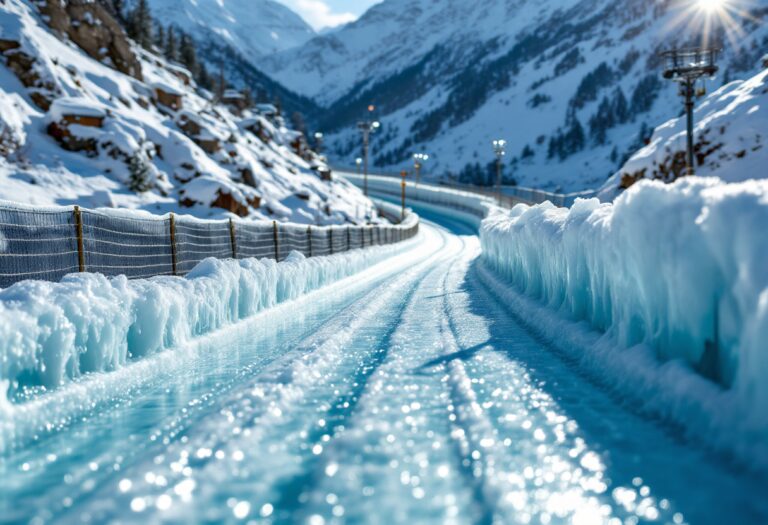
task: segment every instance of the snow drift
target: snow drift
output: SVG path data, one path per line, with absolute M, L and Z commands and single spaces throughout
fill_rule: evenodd
M 661 362 L 676 360 L 730 389 L 736 399 L 734 419 L 746 430 L 743 434 L 768 435 L 768 386 L 763 379 L 768 365 L 765 343 L 768 333 L 768 241 L 765 230 L 768 219 L 768 181 L 756 181 L 728 184 L 714 178 L 687 178 L 670 185 L 645 181 L 634 186 L 612 204 L 600 204 L 597 199 L 579 200 L 570 210 L 546 204 L 531 207 L 519 205 L 509 212 L 497 211 L 484 221 L 481 232 L 484 259 L 491 268 L 525 294 L 576 320 L 584 320 L 623 348 L 651 347 Z
M 89 372 L 105 372 L 119 369 L 131 361 L 157 353 L 246 318 L 280 303 L 291 300 L 358 272 L 404 249 L 401 245 L 376 247 L 326 257 L 308 258 L 293 251 L 285 261 L 278 263 L 270 259 L 221 260 L 207 259 L 200 263 L 185 277 L 159 277 L 143 280 L 129 280 L 124 277 L 108 278 L 99 274 L 71 274 L 58 283 L 23 281 L 0 292 L 0 387 L 14 391 L 23 386 L 55 387 Z

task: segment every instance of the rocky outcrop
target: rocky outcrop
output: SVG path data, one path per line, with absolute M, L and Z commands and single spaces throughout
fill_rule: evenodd
M 61 93 L 50 79 L 44 79 L 39 70 L 36 58 L 24 52 L 18 42 L 3 39 L 0 43 L 0 55 L 4 56 L 6 65 L 29 90 L 29 96 L 36 105 L 44 111 L 48 110 L 52 102 Z
M 140 80 L 142 79 L 141 65 L 131 48 L 130 43 L 122 28 L 103 6 L 90 0 L 45 0 L 40 9 L 45 19 L 53 30 L 66 35 L 87 54 L 98 61 L 108 63 L 119 71 Z

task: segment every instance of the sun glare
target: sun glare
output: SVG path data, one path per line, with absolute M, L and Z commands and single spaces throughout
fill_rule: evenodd
M 706 13 L 714 13 L 723 8 L 726 2 L 723 0 L 698 0 L 698 7 Z
M 682 28 L 690 35 L 699 39 L 702 46 L 721 45 L 725 39 L 732 46 L 738 48 L 743 44 L 742 39 L 744 34 L 742 26 L 746 20 L 752 18 L 747 7 L 752 0 L 685 0 L 679 4 L 681 9 L 671 22 L 670 33 L 676 32 Z

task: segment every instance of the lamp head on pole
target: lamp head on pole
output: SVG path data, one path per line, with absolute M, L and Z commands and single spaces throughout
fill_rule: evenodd
M 502 139 L 497 139 L 492 142 L 494 152 L 499 158 L 505 155 L 506 151 L 506 141 Z
M 673 49 L 662 53 L 661 56 L 664 62 L 663 78 L 682 82 L 694 82 L 698 79 L 705 76 L 712 76 L 719 70 L 716 64 L 717 56 L 721 49 L 714 47 L 709 48 L 697 48 Z
M 314 134 L 314 138 L 317 140 L 322 140 L 324 136 L 322 132 L 317 132 Z
M 355 162 L 358 167 L 363 163 L 363 159 L 358 157 L 359 158 L 356 158 Z
M 413 153 L 414 166 L 417 168 L 421 168 L 422 164 L 430 159 L 428 154 L 419 153 L 415 153 L 414 155 Z

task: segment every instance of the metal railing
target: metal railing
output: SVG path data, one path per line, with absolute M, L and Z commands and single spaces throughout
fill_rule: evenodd
M 591 198 L 597 196 L 598 190 L 587 190 L 579 192 L 565 193 L 559 193 L 521 186 L 503 185 L 502 190 L 502 199 L 501 206 L 506 207 L 511 207 L 519 203 L 523 203 L 531 205 L 540 204 L 548 201 L 559 207 L 571 207 L 578 198 Z M 473 193 L 496 199 L 498 195 L 494 187 L 482 186 L 452 182 L 441 181 L 431 185 Z M 369 176 L 376 176 L 401 179 L 401 175 L 384 172 L 369 172 Z M 362 176 L 356 168 L 334 167 L 336 171 Z
M 294 250 L 308 257 L 328 255 L 371 246 L 391 244 L 411 238 L 418 232 L 418 216 L 410 215 L 403 223 L 355 226 L 312 226 L 265 221 L 225 220 L 203 220 L 172 214 L 161 216 L 125 211 L 95 211 L 78 207 L 42 208 L 0 202 L 0 289 L 22 280 L 31 279 L 57 281 L 67 274 L 77 272 L 93 272 L 111 276 L 124 275 L 133 279 L 167 275 L 185 275 L 205 258 L 270 258 L 281 262 Z

